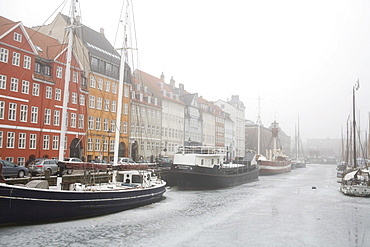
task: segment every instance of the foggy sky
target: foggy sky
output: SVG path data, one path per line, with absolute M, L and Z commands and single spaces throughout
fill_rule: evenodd
M 173 75 L 177 85 L 183 83 L 187 91 L 198 94 L 209 101 L 226 100 L 237 93 L 246 105 L 246 118 L 255 121 L 257 117 L 258 98 L 261 98 L 261 120 L 266 127 L 276 119 L 284 131 L 293 138 L 299 114 L 300 124 L 300 131 L 302 138 L 341 138 L 341 128 L 346 129 L 346 121 L 352 111 L 352 88 L 359 78 L 360 88 L 356 92 L 357 104 L 356 113 L 359 117 L 360 128 L 364 131 L 368 124 L 370 82 L 370 1 L 360 0 L 290 0 L 240 1 L 236 0 L 224 1 L 192 0 L 184 1 L 162 0 L 133 0 L 139 58 L 139 69 L 158 77 L 164 72 L 167 84 Z M 114 43 L 121 12 L 122 0 L 79 0 L 83 24 L 99 31 L 103 26 L 107 39 L 118 48 L 120 43 Z M 63 1 L 36 0 L 32 1 L 12 0 L 2 0 L 0 11 L 0 15 L 15 21 L 21 21 L 28 27 L 50 23 L 55 16 L 50 17 L 53 12 Z M 62 12 L 68 15 L 69 1 Z

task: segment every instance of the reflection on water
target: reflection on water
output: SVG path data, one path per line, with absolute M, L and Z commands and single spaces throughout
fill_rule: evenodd
M 26 226 L 0 228 L 0 246 L 189 246 L 351 246 L 370 246 L 370 230 L 369 198 L 346 197 L 339 192 L 339 185 L 336 181 L 336 167 L 328 165 L 308 165 L 307 168 L 298 169 L 286 174 L 266 177 L 262 177 L 257 181 L 232 188 L 218 190 L 198 191 L 179 191 L 175 188 L 169 188 L 165 195 L 165 199 L 155 204 L 106 216 L 67 222 Z

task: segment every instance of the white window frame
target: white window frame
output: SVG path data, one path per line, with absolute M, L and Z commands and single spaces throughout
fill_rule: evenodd
M 18 89 L 19 79 L 11 77 L 13 78 L 11 78 L 10 87 L 10 91 L 17 92 L 18 92 Z
M 61 66 L 57 66 L 56 71 L 56 77 L 58 78 L 62 78 L 63 68 Z
M 15 103 L 10 102 L 9 105 L 8 116 L 8 120 L 11 121 L 16 121 L 16 114 L 17 108 L 17 104 Z
M 28 112 L 28 105 L 21 105 L 20 108 L 20 122 L 27 122 Z
M 21 149 L 25 149 L 26 147 L 26 133 L 19 133 L 18 142 L 18 148 Z
M 29 149 L 36 149 L 37 145 L 35 144 L 37 144 L 36 140 L 37 142 L 37 135 L 35 134 L 30 134 L 29 145 Z
M 30 57 L 26 55 L 24 55 L 23 69 L 24 68 L 30 70 L 31 68 L 31 57 Z
M 33 83 L 32 94 L 34 96 L 39 96 L 40 92 L 40 84 L 38 83 Z
M 20 53 L 16 52 L 13 52 L 12 63 L 12 65 L 16 66 L 20 66 Z
M 52 87 L 48 86 L 46 86 L 46 92 L 45 97 L 48 99 L 52 99 Z
M 32 106 L 31 109 L 31 123 L 38 123 L 38 107 L 34 106 Z
M 0 75 L 0 89 L 2 89 L 6 90 L 7 76 L 5 75 Z
M 22 80 L 22 93 L 25 94 L 29 94 L 29 92 L 30 82 L 25 80 Z
M 4 48 L 0 48 L 0 62 L 8 63 L 9 51 L 9 50 Z

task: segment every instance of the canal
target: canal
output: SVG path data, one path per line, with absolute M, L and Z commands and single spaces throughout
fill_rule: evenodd
M 272 176 L 260 177 L 258 181 L 227 189 L 203 191 L 179 191 L 175 188 L 168 188 L 164 200 L 155 204 L 106 216 L 66 222 L 25 226 L 7 227 L 0 228 L 0 246 L 164 246 L 326 246 L 370 246 L 370 198 L 347 197 L 339 192 L 339 185 L 336 181 L 336 165 L 307 164 L 307 168 L 300 168 L 289 173 Z

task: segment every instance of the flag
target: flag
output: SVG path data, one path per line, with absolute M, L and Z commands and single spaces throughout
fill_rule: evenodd
M 355 84 L 355 89 L 358 90 L 360 85 L 359 84 L 359 78 Z

